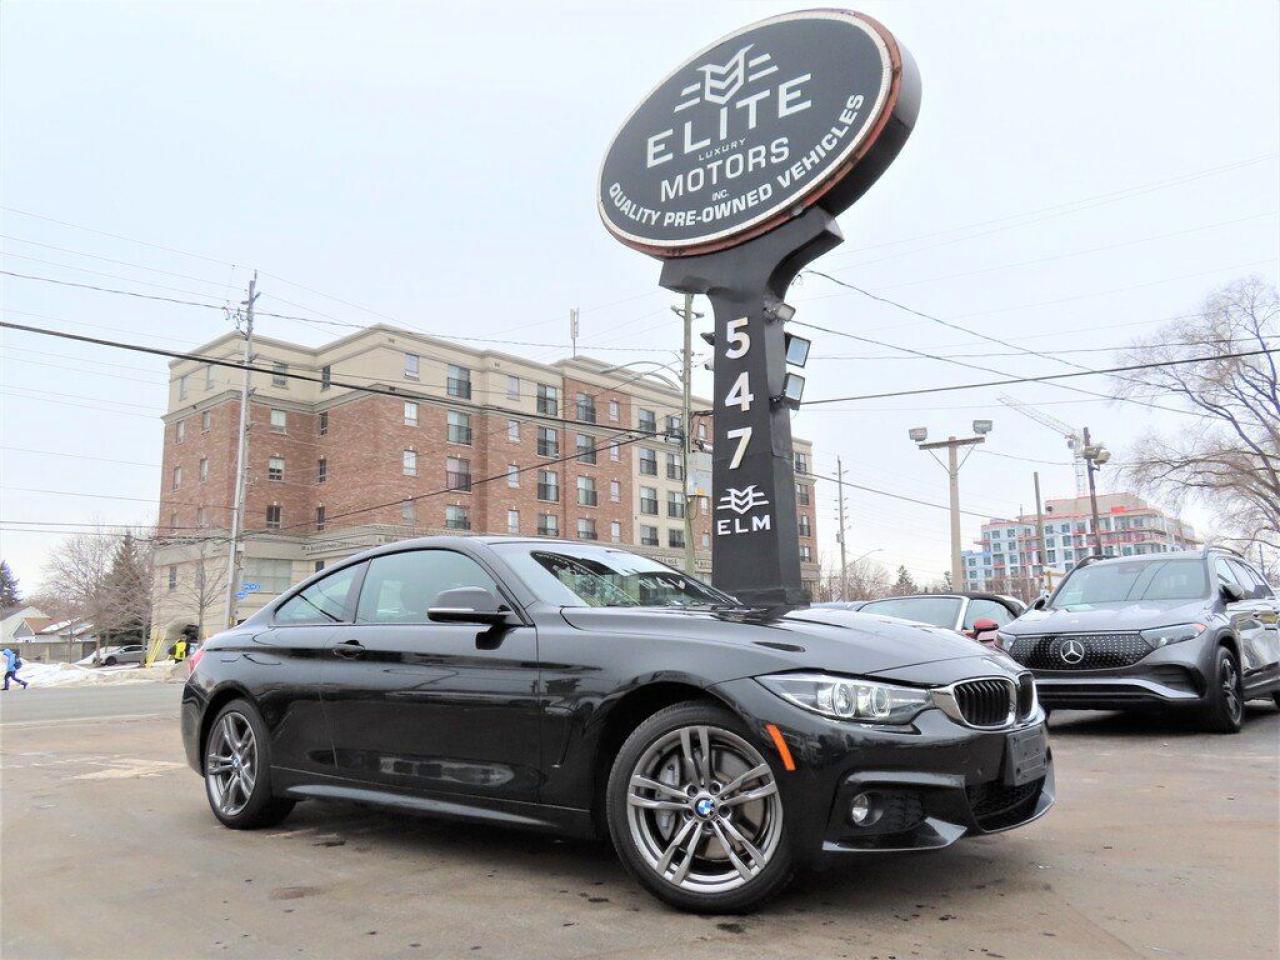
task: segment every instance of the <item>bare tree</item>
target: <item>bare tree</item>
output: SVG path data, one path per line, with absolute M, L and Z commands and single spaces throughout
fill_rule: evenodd
M 110 569 L 115 545 L 112 538 L 95 532 L 66 537 L 49 556 L 44 569 L 44 581 L 39 594 L 46 612 L 59 617 L 82 619 L 94 625 L 95 649 L 100 655 L 102 628 L 112 617 L 105 600 L 105 585 Z
M 832 570 L 819 586 L 818 595 L 814 599 L 827 601 L 836 600 L 870 600 L 885 596 L 889 594 L 890 575 L 887 569 L 881 564 L 873 560 L 862 558 L 848 565 L 846 580 L 842 586 L 839 569 Z
M 204 624 L 208 615 L 225 600 L 227 564 L 225 553 L 215 557 L 209 538 L 201 538 L 193 544 L 193 557 L 190 563 L 190 576 L 179 578 L 179 601 L 192 612 L 192 618 L 200 632 L 200 639 L 203 639 Z
M 1149 433 L 1130 452 L 1125 470 L 1138 486 L 1178 506 L 1195 499 L 1207 505 L 1221 518 L 1228 539 L 1280 548 L 1280 383 L 1276 363 L 1269 352 L 1243 358 L 1234 354 L 1268 349 L 1279 334 L 1280 300 L 1275 289 L 1256 277 L 1236 281 L 1211 295 L 1198 313 L 1172 322 L 1151 337 L 1135 342 L 1125 354 L 1124 363 L 1164 363 L 1196 357 L 1211 357 L 1207 362 L 1154 367 L 1125 374 L 1118 384 L 1124 395 L 1166 403 L 1172 398 L 1194 415 L 1176 434 Z

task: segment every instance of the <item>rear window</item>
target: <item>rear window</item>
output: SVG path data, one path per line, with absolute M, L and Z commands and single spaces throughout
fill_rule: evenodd
M 1096 606 L 1146 600 L 1191 600 L 1207 596 L 1208 588 L 1204 561 L 1197 559 L 1153 559 L 1100 564 L 1084 567 L 1070 574 L 1054 598 L 1053 607 L 1067 609 L 1086 609 Z

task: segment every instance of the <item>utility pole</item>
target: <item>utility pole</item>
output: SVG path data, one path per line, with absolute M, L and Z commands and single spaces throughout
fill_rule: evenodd
M 1050 579 L 1045 559 L 1045 536 L 1039 476 L 1038 471 L 1034 471 L 1033 475 L 1037 524 L 1037 554 L 1043 583 L 1042 587 L 1047 590 L 1051 587 Z
M 570 333 L 572 349 L 572 356 L 576 359 L 576 343 L 579 333 L 579 311 L 576 307 L 570 309 Z
M 972 426 L 976 436 L 962 438 L 950 437 L 944 441 L 925 442 L 927 437 L 927 429 L 922 427 L 909 429 L 909 438 L 916 442 L 919 449 L 927 451 L 937 460 L 936 449 L 946 448 L 948 458 L 945 467 L 949 477 L 950 531 L 951 537 L 951 590 L 956 591 L 964 589 L 958 478 L 960 469 L 971 454 L 972 448 L 962 461 L 958 456 L 958 450 L 962 447 L 975 447 L 985 441 L 985 435 L 992 430 L 992 420 L 974 420 Z
M 692 451 L 692 395 L 691 388 L 692 366 L 692 321 L 704 315 L 693 311 L 693 293 L 684 293 L 683 308 L 671 308 L 683 320 L 681 434 L 680 440 L 684 501 L 684 571 L 692 576 L 695 572 L 695 548 L 693 538 L 693 526 L 692 505 L 688 496 L 690 455 Z
M 254 306 L 258 295 L 256 291 L 257 272 L 255 271 L 248 288 L 248 297 L 244 304 L 245 329 L 244 366 L 241 394 L 239 426 L 228 561 L 227 592 L 225 606 L 225 623 L 227 627 L 235 626 L 236 604 L 236 594 L 238 590 L 238 547 L 243 527 L 243 523 L 249 416 L 249 404 L 251 393 L 251 378 L 249 368 L 253 361 L 253 336 Z
M 843 469 L 841 456 L 837 456 L 838 515 L 839 519 L 838 541 L 840 553 L 841 586 L 839 599 L 842 601 L 846 600 L 847 588 L 846 531 L 844 510 L 845 504 L 843 489 Z
M 1088 478 L 1088 487 L 1091 506 L 1094 549 L 1097 556 L 1104 556 L 1094 474 L 1110 459 L 1110 452 L 1101 444 L 1094 445 L 1091 440 L 1088 427 L 1084 427 L 1083 432 L 1084 447 L 1082 453 L 1086 463 Z

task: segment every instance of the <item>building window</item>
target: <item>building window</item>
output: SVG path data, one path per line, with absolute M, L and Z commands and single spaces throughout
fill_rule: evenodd
M 673 436 L 678 435 L 681 431 L 681 418 L 677 415 L 668 415 L 665 419 L 665 431 L 668 436 Z
M 404 358 L 404 377 L 409 379 L 418 380 L 420 367 L 419 356 L 412 353 L 405 353 Z
M 610 499 L 612 502 L 619 503 L 621 502 L 621 482 L 617 480 L 612 480 L 610 483 Z
M 667 496 L 667 517 L 675 519 L 683 519 L 686 511 L 686 507 L 684 494 L 678 491 L 668 491 Z
M 317 427 L 318 435 L 323 436 L 327 435 L 329 431 L 329 412 L 321 412 L 318 416 Z
M 620 446 L 616 443 L 611 445 L 610 444 L 609 452 L 610 460 L 613 462 L 620 462 Z
M 710 543 L 710 533 L 703 533 L 701 537 L 701 544 L 704 549 L 709 549 L 711 544 Z
M 279 409 L 274 409 L 270 411 L 270 428 L 272 432 L 283 434 L 287 432 L 287 412 Z
M 332 370 L 331 365 L 324 365 L 321 369 L 321 379 L 320 390 L 325 391 L 329 390 L 332 384 Z
M 579 505 L 596 507 L 598 503 L 598 496 L 594 478 L 587 476 L 581 476 L 577 478 L 577 500 Z
M 325 507 L 321 505 L 316 506 L 315 519 L 315 526 L 317 531 L 323 531 L 325 528 Z
M 669 452 L 666 455 L 666 479 L 679 481 L 684 479 L 684 469 L 681 455 Z
M 268 462 L 267 479 L 270 481 L 283 481 L 285 462 L 282 457 L 269 457 Z
M 520 439 L 520 425 L 519 421 L 513 420 L 507 420 L 507 434 L 509 442 L 519 443 Z
M 446 385 L 448 395 L 465 400 L 470 400 L 472 394 L 471 389 L 471 372 L 469 368 L 451 364 L 447 367 L 447 381 Z
M 215 385 L 214 370 L 215 369 L 213 364 L 207 364 L 205 367 L 205 389 L 209 390 L 213 389 Z
M 448 457 L 446 461 L 446 489 L 467 491 L 471 490 L 472 481 L 469 460 L 460 458 Z
M 188 375 L 184 374 L 177 378 L 177 386 L 178 398 L 181 400 L 186 399 L 188 394 Z
M 175 511 L 170 514 L 169 527 L 171 534 L 176 534 L 178 526 L 178 513 Z
M 402 473 L 406 476 L 417 476 L 417 455 L 415 450 L 403 450 L 402 457 Z
M 610 524 L 610 534 L 611 542 L 616 543 L 622 542 L 622 524 L 618 521 L 612 521 Z
M 401 505 L 401 512 L 402 522 L 406 524 L 413 524 L 415 520 L 415 510 L 414 501 L 410 499 L 405 499 Z
M 639 471 L 641 475 L 648 476 L 657 476 L 657 454 L 655 450 L 642 447 L 639 450 Z
M 202 432 L 207 433 L 211 430 L 211 412 L 207 410 L 201 414 L 201 426 Z
M 554 416 L 558 415 L 558 387 L 544 384 L 538 384 L 537 391 L 536 409 L 539 414 Z
M 658 508 L 657 488 L 645 487 L 640 487 L 640 512 L 646 515 L 657 516 L 659 511 Z
M 180 488 L 182 481 L 182 470 L 181 466 L 175 466 L 172 471 L 172 478 L 171 489 L 176 490 Z
M 810 487 L 802 484 L 796 484 L 796 491 L 797 503 L 802 506 L 807 506 L 811 504 Z
M 403 405 L 403 420 L 405 425 L 416 427 L 418 426 L 418 406 L 417 402 L 411 401 L 405 401 Z
M 177 587 L 177 566 L 169 566 L 168 569 L 167 588 L 169 592 L 175 591 Z
M 696 433 L 698 438 L 704 440 L 707 438 L 707 429 L 706 424 L 700 422 L 697 426 Z
M 269 530 L 279 530 L 281 527 L 282 512 L 280 504 L 271 504 L 266 509 L 266 528 Z
M 519 488 L 520 484 L 520 467 L 516 464 L 509 464 L 507 470 L 507 482 L 509 488 Z
M 538 536 L 555 537 L 559 536 L 558 521 L 558 517 L 553 514 L 540 514 L 538 524 Z
M 457 505 L 450 505 L 446 507 L 446 515 L 445 524 L 446 528 L 453 530 L 469 530 L 471 527 L 469 517 L 469 512 L 466 507 Z
M 608 416 L 610 421 L 616 422 L 620 420 L 620 403 L 616 400 L 610 400 L 608 403 Z
M 672 528 L 668 530 L 668 545 L 670 548 L 683 549 L 685 545 L 683 529 Z
M 801 562 L 812 562 L 812 548 L 808 545 L 800 545 L 799 553 Z
M 558 433 L 554 428 L 538 426 L 537 455 L 547 457 L 555 457 L 559 456 Z
M 596 410 L 594 400 L 590 395 L 579 393 L 576 398 L 576 418 L 581 422 L 596 424 Z
M 449 411 L 447 417 L 447 438 L 449 442 L 465 445 L 472 445 L 472 433 L 470 415 L 455 411 Z
M 794 469 L 796 473 L 803 474 L 809 474 L 809 469 L 808 456 L 804 453 L 796 452 L 794 455 Z
M 520 530 L 519 525 L 519 511 L 510 508 L 507 512 L 507 532 L 510 534 L 519 534 Z
M 577 531 L 578 539 L 587 540 L 598 540 L 594 518 L 579 518 L 577 522 Z
M 186 430 L 186 420 L 180 420 L 175 423 L 175 443 L 181 443 L 185 442 Z
M 521 393 L 521 382 L 519 377 L 508 374 L 506 393 L 508 399 L 513 400 L 519 400 Z
M 559 498 L 558 487 L 558 478 L 555 471 L 547 470 L 540 470 L 538 476 L 537 499 L 546 502 L 558 502 Z
M 646 546 L 655 547 L 659 546 L 658 530 L 657 526 L 640 525 L 640 539 L 641 545 Z
M 207 511 L 205 506 L 201 506 L 197 508 L 196 517 L 197 528 L 203 528 L 207 527 Z
M 209 463 L 208 458 L 201 458 L 199 462 L 198 472 L 200 482 L 205 482 L 208 480 L 209 468 Z
M 288 374 L 288 364 L 283 362 L 273 362 L 272 369 L 272 377 L 271 384 L 273 387 L 288 388 L 289 381 Z
M 810 519 L 807 514 L 801 514 L 798 518 L 798 534 L 802 537 L 812 537 L 812 528 Z
M 325 567 L 325 560 L 316 560 L 313 564 L 313 572 L 321 572 Z
M 287 559 L 245 558 L 243 581 L 258 585 L 257 593 L 282 593 L 289 588 L 292 578 L 292 562 Z
M 597 452 L 592 437 L 582 434 L 577 434 L 575 440 L 577 457 L 580 462 L 593 465 L 597 463 Z

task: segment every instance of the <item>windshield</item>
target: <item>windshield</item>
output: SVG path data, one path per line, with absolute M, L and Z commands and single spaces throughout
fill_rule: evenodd
M 559 606 L 592 607 L 639 606 L 683 607 L 717 605 L 737 605 L 733 598 L 659 562 L 621 550 L 599 547 L 558 544 L 498 543 L 492 547 L 520 576 L 540 600 Z
M 1099 564 L 1081 568 L 1070 575 L 1053 598 L 1053 607 L 1070 610 L 1082 610 L 1108 604 L 1118 604 L 1137 601 L 1174 600 L 1190 600 L 1206 597 L 1208 590 L 1204 561 L 1197 559 L 1153 559 L 1149 560 Z
M 873 601 L 862 606 L 861 612 L 884 615 L 919 621 L 936 626 L 952 629 L 956 627 L 962 602 L 962 598 L 922 595 L 921 596 L 889 599 Z

